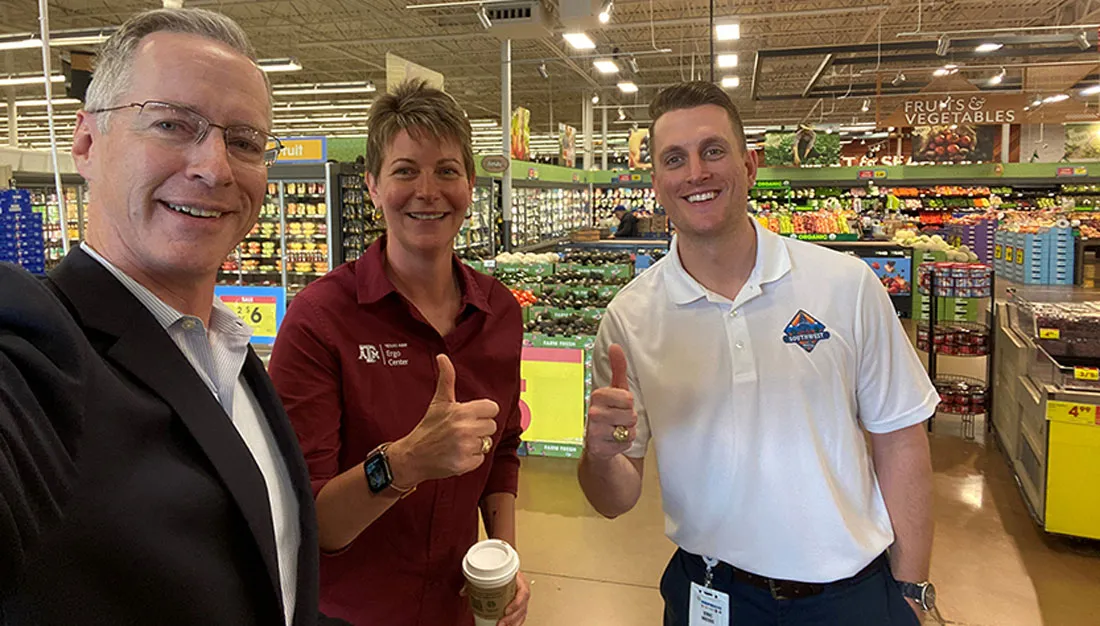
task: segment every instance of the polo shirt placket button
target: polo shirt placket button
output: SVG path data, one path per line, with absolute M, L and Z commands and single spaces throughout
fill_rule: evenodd
M 745 344 L 741 341 L 737 341 L 735 344 L 735 348 L 738 350 L 743 350 L 745 346 Z

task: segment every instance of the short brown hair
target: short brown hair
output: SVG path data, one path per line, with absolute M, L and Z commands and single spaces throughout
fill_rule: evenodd
M 453 141 L 458 144 L 462 152 L 467 179 L 475 176 L 471 126 L 463 111 L 452 97 L 441 90 L 428 86 L 425 80 L 410 80 L 402 83 L 392 92 L 380 96 L 371 107 L 369 114 L 368 131 L 365 160 L 366 170 L 376 178 L 380 175 L 386 149 L 403 129 L 418 141 L 424 134 L 437 141 Z
M 735 134 L 738 138 L 742 152 L 747 152 L 747 143 L 743 124 L 739 112 L 729 96 L 723 89 L 713 83 L 701 81 L 691 81 L 677 84 L 662 90 L 650 104 L 649 111 L 651 122 L 649 128 L 649 138 L 651 149 L 654 141 L 654 128 L 659 118 L 666 113 L 678 110 L 694 108 L 707 105 L 716 105 L 726 110 Z

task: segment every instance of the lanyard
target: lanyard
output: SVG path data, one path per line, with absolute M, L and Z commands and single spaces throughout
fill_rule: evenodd
M 706 566 L 704 585 L 708 588 L 712 588 L 713 576 L 713 568 L 719 563 L 718 559 L 706 556 L 701 556 Z

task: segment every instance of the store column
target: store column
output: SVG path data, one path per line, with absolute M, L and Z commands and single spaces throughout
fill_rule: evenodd
M 595 103 L 590 99 L 583 99 L 584 113 L 584 141 L 585 159 L 584 164 L 586 170 L 595 170 L 595 157 L 593 148 L 594 144 L 594 107 Z
M 16 107 L 16 101 L 13 90 L 9 90 L 9 94 L 7 100 L 7 106 L 8 118 L 7 122 L 9 147 L 18 147 L 18 121 Z
M 513 220 L 512 209 L 511 126 L 511 44 L 510 39 L 506 39 L 502 42 L 501 53 L 501 81 L 502 153 L 509 165 L 502 174 L 501 197 L 501 207 L 503 223 L 503 251 L 512 251 L 512 224 Z
M 601 169 L 607 172 L 608 168 L 608 110 L 606 104 L 602 109 L 602 131 L 601 162 Z

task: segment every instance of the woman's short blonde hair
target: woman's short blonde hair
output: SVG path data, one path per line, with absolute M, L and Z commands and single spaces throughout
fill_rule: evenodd
M 393 92 L 379 96 L 369 111 L 368 132 L 365 160 L 367 172 L 378 178 L 385 158 L 385 151 L 400 132 L 404 130 L 415 139 L 421 140 L 426 136 L 436 141 L 451 141 L 461 148 L 467 179 L 475 176 L 471 126 L 465 114 L 454 99 L 443 91 L 429 86 L 422 79 L 402 82 Z

